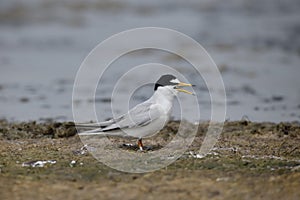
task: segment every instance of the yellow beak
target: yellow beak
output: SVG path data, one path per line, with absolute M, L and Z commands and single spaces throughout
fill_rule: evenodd
M 189 86 L 191 87 L 193 85 L 191 84 L 181 82 L 176 86 L 182 86 L 180 87 Z
M 176 88 L 177 91 L 185 93 L 192 95 L 193 95 L 195 94 L 191 92 L 181 88 Z M 194 85 L 190 84 L 181 82 L 178 84 L 177 83 L 177 87 L 184 87 L 189 86 L 190 87 Z

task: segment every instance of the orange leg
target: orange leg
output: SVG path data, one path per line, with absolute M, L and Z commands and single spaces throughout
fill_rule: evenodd
M 143 146 L 144 148 L 141 137 L 138 141 L 138 146 L 141 151 L 145 150 L 144 149 Z

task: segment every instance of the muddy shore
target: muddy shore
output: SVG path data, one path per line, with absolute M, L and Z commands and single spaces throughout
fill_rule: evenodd
M 2 119 L 0 123 L 0 199 L 124 199 L 244 199 L 297 199 L 300 195 L 300 126 L 299 122 L 289 123 L 257 123 L 246 121 L 226 122 L 221 137 L 212 152 L 204 158 L 197 158 L 192 154 L 199 148 L 207 130 L 208 123 L 204 122 L 200 124 L 196 138 L 186 153 L 174 163 L 160 170 L 151 173 L 137 174 L 124 173 L 112 169 L 100 163 L 86 151 L 71 122 L 47 122 L 43 123 L 31 122 L 12 123 Z M 179 122 L 170 122 L 164 129 L 153 138 L 147 139 L 143 142 L 157 147 L 164 146 L 174 135 L 178 128 Z M 113 144 L 122 148 L 122 143 L 134 143 L 134 140 L 112 139 Z M 37 161 L 49 161 L 44 163 L 34 163 Z M 136 151 L 133 149 L 122 149 L 126 151 Z

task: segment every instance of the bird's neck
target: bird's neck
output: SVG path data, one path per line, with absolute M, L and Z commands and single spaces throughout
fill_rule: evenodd
M 156 103 L 161 105 L 164 110 L 168 113 L 170 112 L 172 107 L 174 98 L 176 95 L 173 91 L 166 89 L 159 89 L 157 90 L 156 90 L 152 97 L 152 101 L 154 101 Z

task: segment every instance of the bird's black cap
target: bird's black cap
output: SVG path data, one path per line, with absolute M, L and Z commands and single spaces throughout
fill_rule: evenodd
M 177 83 L 173 83 L 169 81 L 176 79 L 176 77 L 172 75 L 168 74 L 166 75 L 161 76 L 157 82 L 155 84 L 154 91 L 156 91 L 158 87 L 162 86 L 173 85 L 177 85 Z

